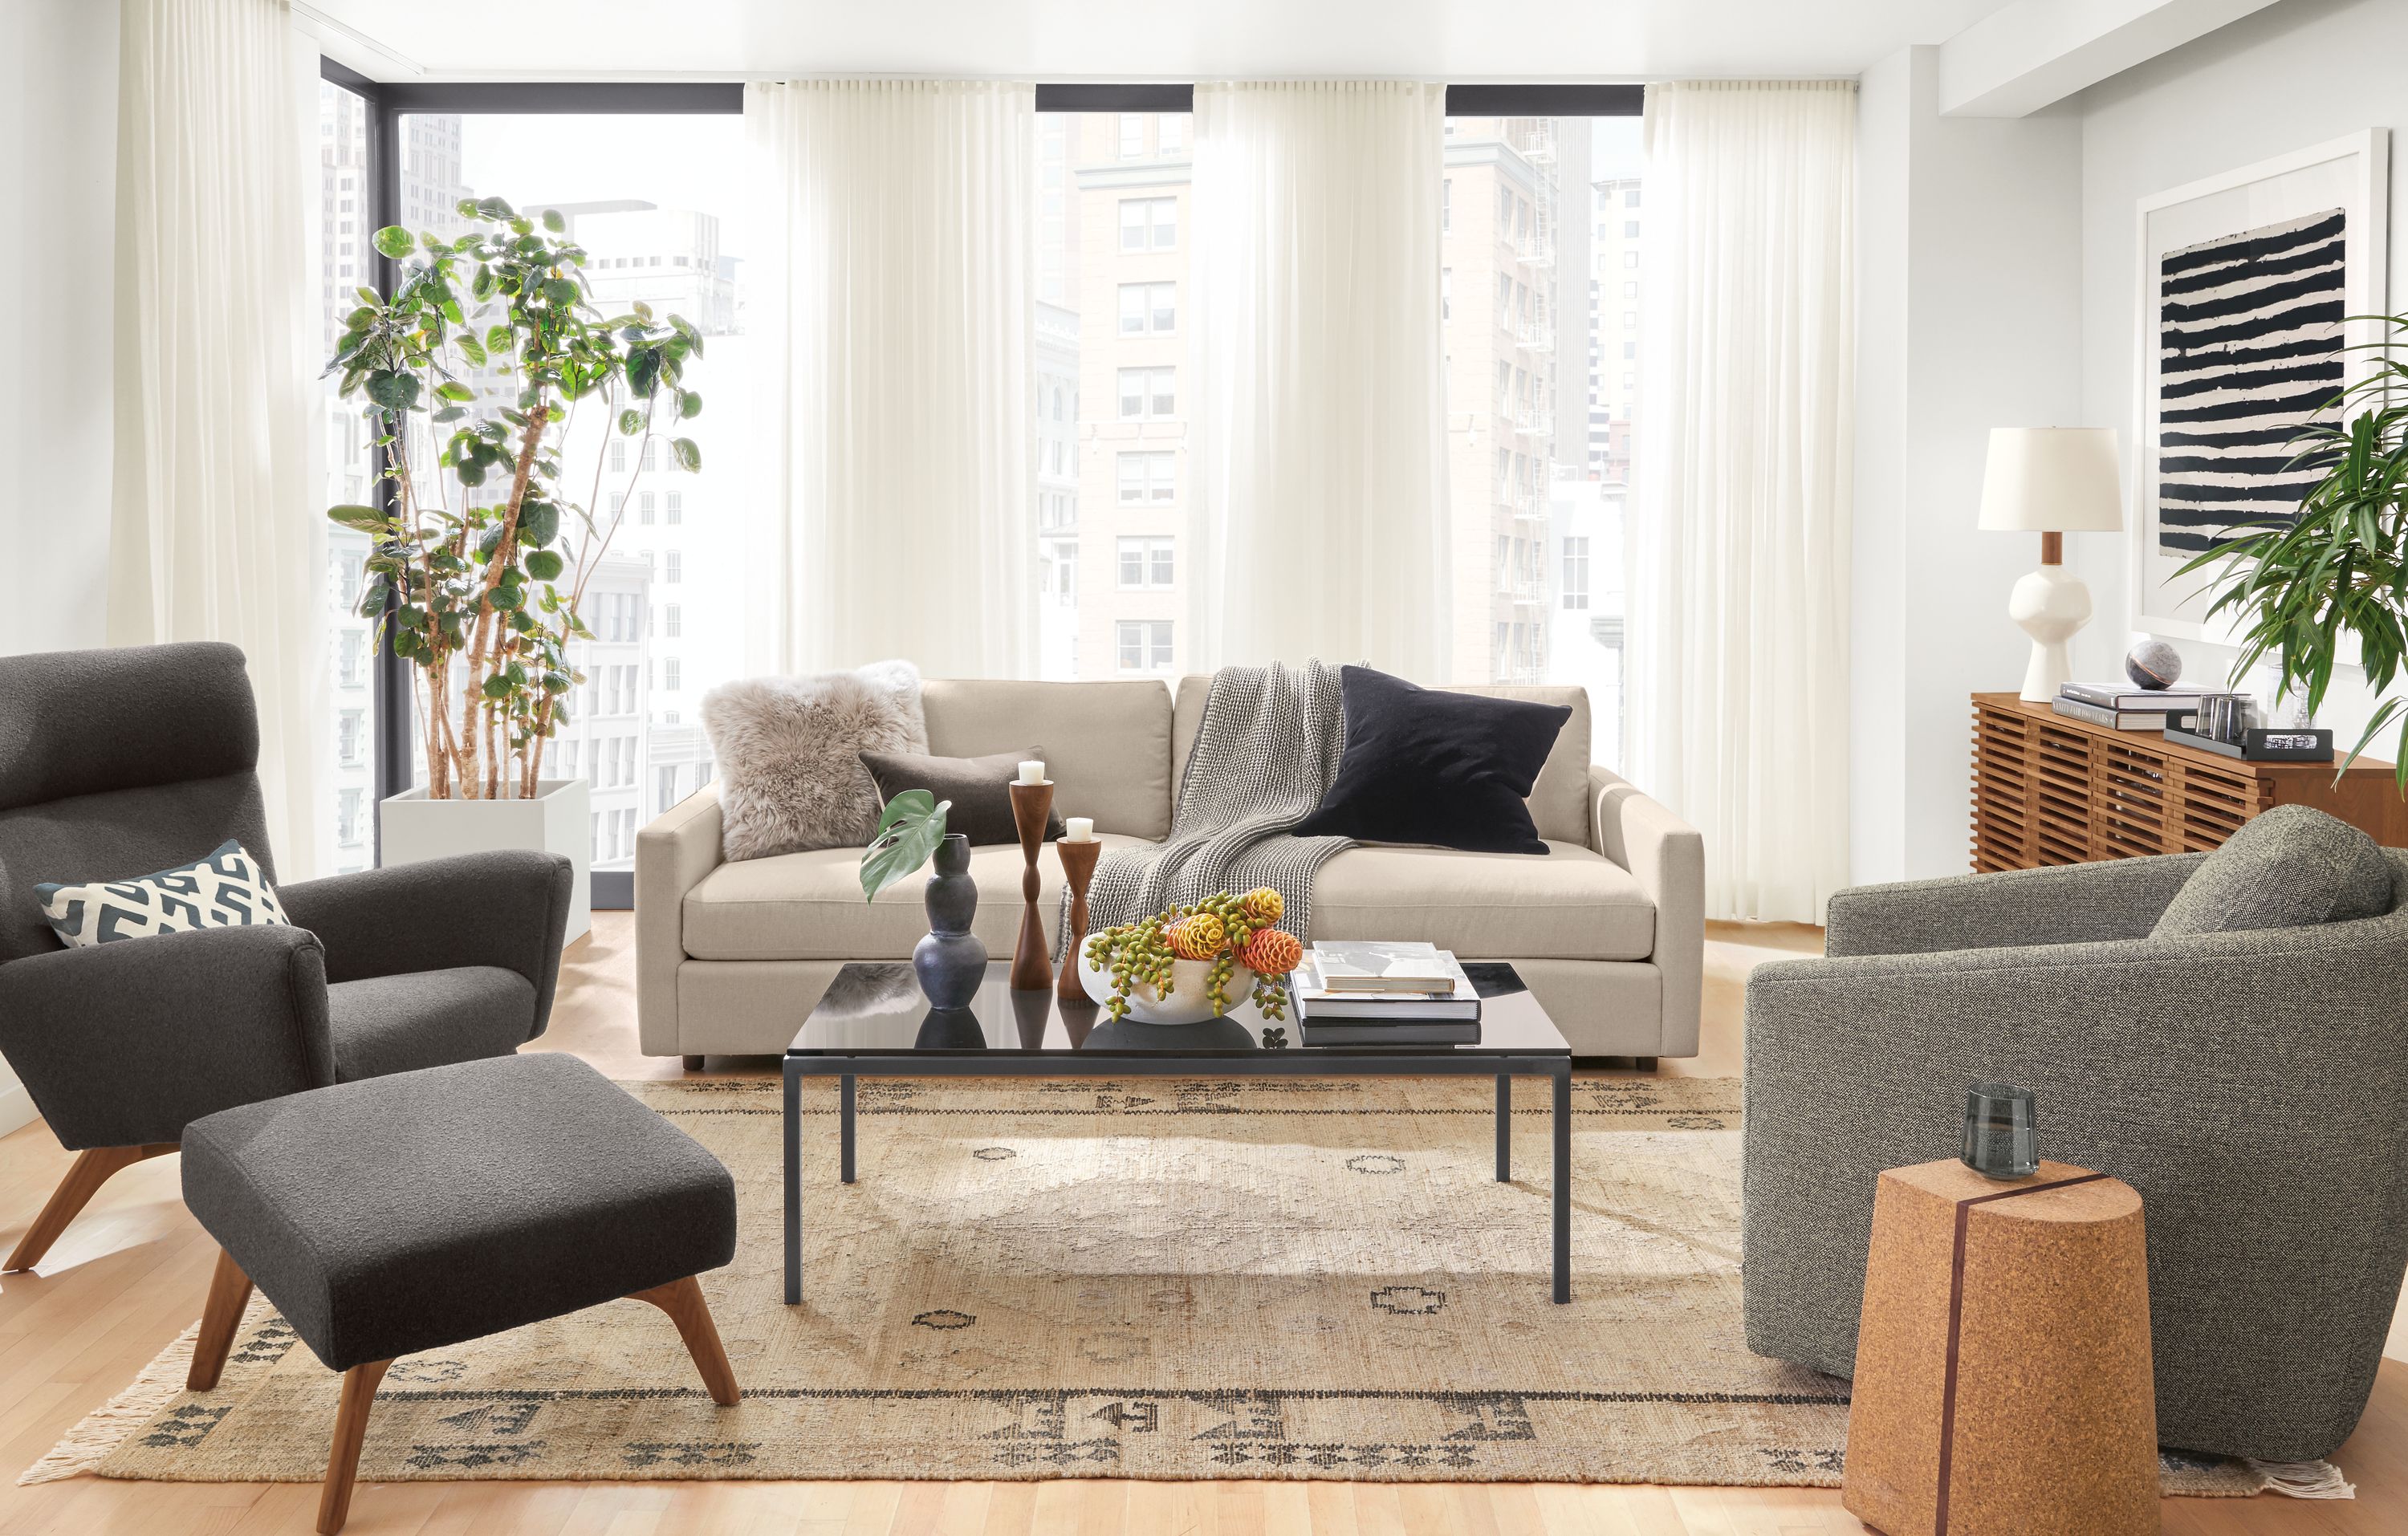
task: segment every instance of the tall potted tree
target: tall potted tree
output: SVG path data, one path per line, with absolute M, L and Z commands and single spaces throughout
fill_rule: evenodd
M 572 711 L 572 644 L 592 636 L 580 609 L 623 513 L 598 514 L 610 434 L 641 439 L 627 485 L 642 474 L 652 439 L 699 413 L 702 398 L 682 383 L 686 361 L 702 356 L 702 337 L 679 315 L 660 319 L 641 301 L 612 316 L 595 308 L 581 273 L 588 258 L 555 210 L 533 219 L 494 196 L 458 204 L 466 232 L 449 238 L 388 226 L 374 237 L 379 253 L 406 264 L 390 299 L 364 287 L 329 366 L 345 399 L 360 399 L 379 454 L 382 506 L 334 506 L 329 518 L 371 538 L 360 610 L 413 667 L 414 706 L 427 782 L 380 807 L 385 864 L 496 847 L 540 847 L 570 856 L 579 868 L 570 936 L 585 931 L 590 835 L 584 780 L 542 778 L 546 745 Z M 566 463 L 575 425 L 595 416 L 590 476 Z M 699 469 L 700 451 L 688 437 L 670 436 L 667 443 L 680 468 Z
M 2362 349 L 2374 354 L 2372 372 L 2329 401 L 2326 417 L 2306 423 L 2293 438 L 2290 468 L 2318 476 L 2294 515 L 2254 521 L 2227 541 L 2192 560 L 2178 574 L 2213 569 L 2211 614 L 2232 612 L 2242 646 L 2230 676 L 2234 687 L 2269 656 L 2279 668 L 2278 693 L 2318 711 L 2352 645 L 2370 693 L 2380 701 L 2360 737 L 2338 767 L 2343 769 L 2386 728 L 2398 725 L 2397 787 L 2408 798 L 2408 696 L 2388 696 L 2408 651 L 2408 367 L 2390 353 L 2408 345 L 2408 315 L 2386 318 L 2390 336 Z

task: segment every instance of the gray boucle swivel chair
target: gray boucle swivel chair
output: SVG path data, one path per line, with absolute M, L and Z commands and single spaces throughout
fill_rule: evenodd
M 1956 1155 L 1966 1084 L 2001 1079 L 2035 1088 L 2042 1156 L 2120 1176 L 2144 1197 L 2158 1437 L 2167 1445 L 2279 1462 L 2325 1458 L 2349 1435 L 2368 1401 L 2408 1259 L 2408 1180 L 2400 1151 L 2408 1113 L 2408 857 L 2312 809 L 2267 811 L 2215 852 L 1863 887 L 1835 896 L 1828 912 L 1828 958 L 1759 967 L 1747 989 L 1742 1283 L 1749 1347 L 1833 1374 L 1851 1375 L 1878 1171 Z
M 125 1166 L 175 1149 L 188 1122 L 223 1109 L 340 1082 L 513 1053 L 547 1025 L 570 896 L 570 863 L 549 854 L 501 851 L 277 886 L 291 926 L 220 927 L 67 948 L 47 925 L 32 887 L 135 877 L 192 862 L 236 839 L 274 882 L 256 766 L 261 739 L 242 652 L 228 644 L 193 643 L 0 657 L 0 1048 L 62 1145 L 82 1154 L 4 1266 L 9 1271 L 32 1268 L 101 1184 Z

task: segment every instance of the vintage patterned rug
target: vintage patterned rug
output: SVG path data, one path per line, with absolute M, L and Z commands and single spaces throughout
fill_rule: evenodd
M 1738 1081 L 1581 1078 L 1574 1086 L 1573 1302 L 1550 1304 L 1545 1085 L 1519 1084 L 1512 1184 L 1492 1180 L 1493 1095 L 1486 1080 L 870 1082 L 861 1085 L 859 1183 L 838 1184 L 833 1084 L 807 1084 L 805 1301 L 781 1304 L 778 1086 L 731 1080 L 628 1085 L 735 1170 L 742 1210 L 738 1259 L 702 1281 L 746 1399 L 732 1410 L 711 1404 L 666 1316 L 627 1301 L 396 1363 L 378 1398 L 360 1470 L 363 1480 L 469 1479 L 1240 1477 L 1835 1486 L 1842 1468 L 1847 1384 L 1749 1354 L 1740 1328 Z M 181 1391 L 190 1334 L 26 1474 L 208 1481 L 317 1480 L 322 1470 L 338 1383 L 257 1298 L 219 1389 Z M 2240 1465 L 2168 1463 L 2168 1492 L 2247 1494 L 2265 1481 Z

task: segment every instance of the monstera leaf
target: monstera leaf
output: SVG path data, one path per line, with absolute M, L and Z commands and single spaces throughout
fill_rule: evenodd
M 937 801 L 929 791 L 905 790 L 888 801 L 877 830 L 862 859 L 861 879 L 866 902 L 874 899 L 879 892 L 922 868 L 944 839 L 950 801 Z

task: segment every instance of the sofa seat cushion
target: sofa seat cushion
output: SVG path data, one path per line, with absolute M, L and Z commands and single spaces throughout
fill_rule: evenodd
M 683 906 L 684 951 L 690 957 L 710 960 L 907 959 L 928 928 L 924 900 L 926 872 L 905 878 L 865 904 L 859 879 L 860 849 L 847 848 L 812 851 L 720 865 L 686 894 Z M 1024 857 L 1017 843 L 975 846 L 969 870 L 981 892 L 972 929 L 995 957 L 1009 959 L 1018 932 Z M 1039 907 L 1050 940 L 1056 934 L 1063 876 L 1058 857 L 1048 849 L 1039 857 Z M 1141 842 L 1130 837 L 1098 834 L 1107 846 Z
M 517 970 L 475 965 L 334 983 L 325 989 L 337 1081 L 351 1082 L 449 1064 L 511 1055 L 534 1034 L 537 1004 L 535 987 Z
M 1594 851 L 1569 842 L 1549 842 L 1546 856 L 1490 854 L 1387 845 L 1358 845 L 1335 855 L 1317 874 L 1310 922 L 1312 939 L 1423 940 L 1469 958 L 1645 959 L 1655 951 L 1656 908 L 1628 871 Z

